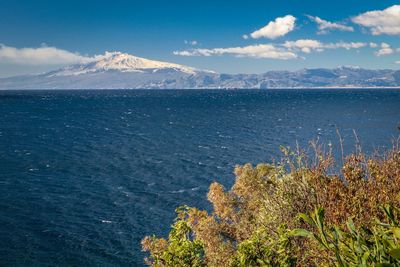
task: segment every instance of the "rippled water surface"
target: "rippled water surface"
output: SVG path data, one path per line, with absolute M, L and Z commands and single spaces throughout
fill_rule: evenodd
M 279 155 L 279 145 L 306 145 L 309 140 L 318 138 L 322 141 L 330 141 L 338 148 L 336 129 L 340 130 L 347 151 L 352 149 L 354 143 L 353 130 L 355 130 L 365 150 L 369 152 L 378 147 L 390 146 L 392 139 L 399 135 L 400 113 L 400 91 L 392 90 L 285 90 L 263 91 L 214 91 L 210 90 L 122 91 L 2 91 L 0 95 L 0 266 L 143 266 L 139 242 L 145 234 L 166 234 L 174 216 L 174 207 L 185 203 L 208 209 L 206 194 L 208 185 L 215 180 L 229 186 L 233 181 L 232 171 L 235 164 L 269 161 Z

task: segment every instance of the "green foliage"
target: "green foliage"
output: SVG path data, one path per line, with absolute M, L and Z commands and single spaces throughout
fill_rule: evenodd
M 238 245 L 237 252 L 229 266 L 233 267 L 262 266 L 281 266 L 290 267 L 296 265 L 296 257 L 290 240 L 291 236 L 289 235 L 290 231 L 287 230 L 285 226 L 281 226 L 275 238 L 269 237 L 266 231 L 260 231 L 255 233 L 249 239 L 242 242 Z
M 377 220 L 370 228 L 362 227 L 358 230 L 351 219 L 349 219 L 346 230 L 336 226 L 332 227 L 328 229 L 324 223 L 324 208 L 318 208 L 310 217 L 305 214 L 300 214 L 299 217 L 309 224 L 315 232 L 302 229 L 298 229 L 292 230 L 291 234 L 295 236 L 300 236 L 307 237 L 318 242 L 323 249 L 330 252 L 330 259 L 331 265 L 343 267 L 362 266 L 400 266 L 400 231 L 397 214 L 399 210 L 388 205 L 383 208 L 387 222 L 383 223 Z
M 158 239 L 154 236 L 143 239 L 142 244 L 144 251 L 151 251 L 151 256 L 145 260 L 150 266 L 177 266 L 188 267 L 192 266 L 197 267 L 204 266 L 203 259 L 204 255 L 204 251 L 202 246 L 198 240 L 192 240 L 191 236 L 192 232 L 186 220 L 188 208 L 184 206 L 178 208 L 176 211 L 178 215 L 169 234 L 168 240 Z
M 337 168 L 332 168 L 335 164 L 330 150 L 325 154 L 319 145 L 312 144 L 316 156 L 310 158 L 300 151 L 294 152 L 282 146 L 283 158 L 279 163 L 235 166 L 235 184 L 229 189 L 216 182 L 212 183 L 207 196 L 212 205 L 212 212 L 186 207 L 177 208 L 177 216 L 167 239 L 154 237 L 145 237 L 142 241 L 143 250 L 150 253 L 145 262 L 151 266 L 219 266 L 226 267 L 257 266 L 400 266 L 400 230 L 398 217 L 400 204 L 400 151 L 397 146 L 380 156 L 367 157 L 359 151 L 344 158 L 339 173 Z M 301 220 L 296 219 L 299 215 Z

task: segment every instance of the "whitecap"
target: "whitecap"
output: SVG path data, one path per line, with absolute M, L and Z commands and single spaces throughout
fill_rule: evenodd
M 172 191 L 170 192 L 175 194 L 178 193 L 183 193 L 187 190 L 183 189 L 181 189 L 176 191 Z

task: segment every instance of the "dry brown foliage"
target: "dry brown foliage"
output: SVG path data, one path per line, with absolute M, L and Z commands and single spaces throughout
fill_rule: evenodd
M 387 203 L 399 207 L 400 177 L 400 152 L 397 146 L 384 154 L 368 157 L 359 151 L 345 158 L 341 169 L 335 173 L 335 164 L 331 152 L 322 153 L 320 147 L 314 145 L 315 157 L 307 158 L 304 153 L 299 152 L 293 153 L 283 148 L 284 158 L 280 163 L 270 164 L 260 164 L 255 167 L 249 164 L 236 167 L 234 172 L 236 177 L 235 183 L 230 190 L 225 190 L 221 184 L 214 182 L 210 187 L 208 198 L 213 207 L 212 214 L 192 207 L 188 213 L 187 222 L 193 232 L 194 239 L 201 242 L 204 249 L 204 261 L 206 266 L 229 266 L 237 251 L 238 244 L 250 238 L 260 230 L 265 231 L 272 237 L 277 236 L 277 229 L 284 224 L 288 229 L 301 228 L 308 228 L 301 221 L 296 219 L 299 213 L 309 214 L 319 207 L 325 207 L 325 224 L 330 225 L 344 226 L 350 217 L 358 225 L 369 225 L 374 218 L 382 218 L 383 215 L 378 207 Z M 293 239 L 292 242 L 301 249 L 297 252 L 298 266 L 321 265 L 330 264 L 325 261 L 326 257 L 315 245 L 303 239 Z M 146 248 L 152 254 L 152 247 L 162 248 L 165 244 L 162 240 L 147 243 Z

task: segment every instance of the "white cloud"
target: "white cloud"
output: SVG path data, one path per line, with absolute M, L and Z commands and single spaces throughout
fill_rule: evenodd
M 282 45 L 285 47 L 289 49 L 298 49 L 305 53 L 312 53 L 310 52 L 314 50 L 318 51 L 318 50 L 323 48 L 323 44 L 320 42 L 316 40 L 308 39 L 299 39 L 301 40 L 293 41 L 287 41 Z
M 395 64 L 400 64 L 400 61 L 395 61 Z
M 341 48 L 348 50 L 353 49 L 357 49 L 368 46 L 369 45 L 368 43 L 358 42 L 339 42 L 335 43 L 329 43 L 324 45 L 324 48 L 332 49 L 336 49 Z
M 321 52 L 327 49 L 344 49 L 348 50 L 353 49 L 357 49 L 369 46 L 369 43 L 357 42 L 347 42 L 325 43 L 311 39 L 300 39 L 295 41 L 289 41 L 279 44 L 260 44 L 241 47 L 216 48 L 208 49 L 195 49 L 180 51 L 174 51 L 172 54 L 182 56 L 207 56 L 228 54 L 232 54 L 239 57 L 253 57 L 257 58 L 280 59 L 284 60 L 293 59 L 300 59 L 304 57 L 297 55 L 301 52 L 307 54 L 314 52 Z
M 372 34 L 375 35 L 387 34 L 390 35 L 400 35 L 400 5 L 394 5 L 383 10 L 379 10 L 371 11 L 364 13 L 352 18 L 353 22 L 362 26 L 369 28 Z
M 230 54 L 234 55 L 238 57 L 249 57 L 260 58 L 277 59 L 286 60 L 299 58 L 297 54 L 293 52 L 283 48 L 277 47 L 271 44 L 259 44 L 257 45 L 253 45 L 242 47 L 217 48 L 211 49 L 197 49 L 182 51 L 174 51 L 173 54 L 183 56 L 208 56 L 217 55 Z
M 292 41 L 287 41 L 282 45 L 285 47 L 289 49 L 302 51 L 303 53 L 320 52 L 324 51 L 326 49 L 340 49 L 340 48 L 348 50 L 353 49 L 358 49 L 369 45 L 367 43 L 359 42 L 347 42 L 327 43 L 323 43 L 317 40 L 309 39 L 298 39 L 300 40 Z
M 308 15 L 306 16 L 313 21 L 318 24 L 318 33 L 321 34 L 325 34 L 330 30 L 348 31 L 353 32 L 354 30 L 354 28 L 350 26 L 348 26 L 344 24 L 332 22 L 330 22 L 326 20 L 324 20 L 316 16 L 312 16 Z
M 198 45 L 198 42 L 195 40 L 190 41 L 186 40 L 184 40 L 184 43 L 190 45 L 194 46 Z
M 373 42 L 370 42 L 369 45 L 371 48 L 377 48 L 378 46 L 379 45 Z
M 381 44 L 381 48 L 377 51 L 375 53 L 376 56 L 383 56 L 392 54 L 396 51 L 388 44 L 383 42 Z
M 174 51 L 173 53 L 174 55 L 185 56 L 193 56 L 196 54 L 190 51 L 185 50 L 183 51 Z
M 271 39 L 275 39 L 277 38 L 285 35 L 293 30 L 294 30 L 296 18 L 294 16 L 290 15 L 286 15 L 286 16 L 277 18 L 273 21 L 270 21 L 267 25 L 260 29 L 250 34 L 251 37 L 255 39 L 262 38 L 262 37 Z
M 7 63 L 25 65 L 51 65 L 72 64 L 76 63 L 85 62 L 92 60 L 91 58 L 80 55 L 80 54 L 71 52 L 53 47 L 44 46 L 36 48 L 18 48 L 7 46 L 3 44 L 0 44 L 0 61 L 3 63 Z

